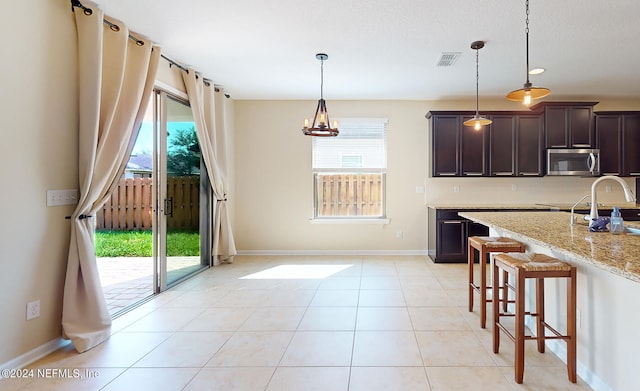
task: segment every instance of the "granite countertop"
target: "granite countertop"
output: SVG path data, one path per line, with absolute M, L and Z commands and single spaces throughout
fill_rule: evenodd
M 565 255 L 569 258 L 586 263 L 640 283 L 640 236 L 627 234 L 619 235 L 613 235 L 608 232 L 589 233 L 587 222 L 579 219 L 573 226 L 569 226 L 570 212 L 549 212 L 534 212 L 459 212 L 460 216 L 506 233 L 513 238 L 545 247 Z M 640 228 L 640 222 L 625 222 L 625 226 Z

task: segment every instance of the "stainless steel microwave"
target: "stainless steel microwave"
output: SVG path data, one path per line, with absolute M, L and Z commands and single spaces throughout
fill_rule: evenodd
M 596 176 L 600 175 L 600 168 L 599 149 L 547 149 L 547 175 L 583 176 Z

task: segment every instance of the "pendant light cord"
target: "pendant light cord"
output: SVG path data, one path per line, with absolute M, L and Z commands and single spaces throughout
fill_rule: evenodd
M 528 85 L 530 84 L 529 75 L 529 0 L 526 0 L 525 5 L 526 3 L 526 26 L 525 30 L 526 38 L 526 84 Z
M 480 116 L 479 115 L 479 49 L 476 49 L 476 117 Z
M 321 100 L 323 100 L 323 64 L 324 60 L 322 58 L 321 60 Z

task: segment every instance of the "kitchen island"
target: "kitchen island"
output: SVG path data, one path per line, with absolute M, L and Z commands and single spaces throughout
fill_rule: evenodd
M 526 243 L 534 243 L 540 246 L 545 247 L 555 253 L 560 253 L 576 262 L 586 263 L 640 283 L 640 235 L 612 235 L 608 232 L 588 232 L 588 222 L 581 219 L 582 215 L 575 215 L 579 218 L 574 225 L 570 225 L 570 213 L 564 212 L 500 212 L 496 213 L 478 212 L 459 212 L 460 216 L 500 232 L 502 236 L 508 236 Z M 640 227 L 639 222 L 625 222 L 626 226 Z
M 492 236 L 506 236 L 523 242 L 527 247 L 527 252 L 543 253 L 560 259 L 577 267 L 578 375 L 595 390 L 638 390 L 638 379 L 636 374 L 639 362 L 640 336 L 637 330 L 640 326 L 640 235 L 613 235 L 607 232 L 589 233 L 587 222 L 579 219 L 574 226 L 570 226 L 570 212 L 459 212 L 460 216 L 488 227 Z M 559 326 L 560 331 L 564 329 L 565 299 L 565 286 L 563 280 L 545 284 L 547 320 Z M 547 342 L 548 347 L 561 358 L 566 357 L 565 344 L 552 340 Z M 640 227 L 638 222 L 625 222 L 626 226 Z

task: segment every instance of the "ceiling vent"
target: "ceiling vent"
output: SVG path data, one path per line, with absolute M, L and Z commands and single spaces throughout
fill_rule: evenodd
M 438 68 L 439 67 L 449 67 L 454 65 L 460 56 L 462 52 L 443 52 L 437 63 Z

